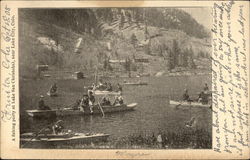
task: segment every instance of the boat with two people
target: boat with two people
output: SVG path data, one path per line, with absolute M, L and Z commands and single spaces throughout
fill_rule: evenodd
M 101 133 L 79 133 L 73 132 L 70 130 L 65 130 L 62 124 L 62 120 L 60 120 L 51 125 L 46 126 L 37 132 L 28 133 L 24 133 L 20 135 L 20 139 L 21 145 L 24 149 L 24 147 L 39 146 L 57 146 L 68 145 L 85 144 L 103 142 L 107 142 L 108 138 L 110 135 L 109 134 Z
M 205 82 L 205 86 L 204 88 L 198 95 L 197 99 L 193 100 L 190 97 L 187 89 L 184 90 L 184 95 L 183 93 L 182 100 L 180 101 L 170 100 L 169 102 L 170 106 L 173 106 L 177 108 L 180 107 L 197 107 L 212 108 L 212 102 L 211 104 L 212 97 L 212 93 L 213 92 L 209 91 L 207 84 Z

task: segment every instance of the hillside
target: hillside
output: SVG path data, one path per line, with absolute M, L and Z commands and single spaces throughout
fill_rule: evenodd
M 136 57 L 149 59 L 149 64 L 145 64 L 145 72 L 155 73 L 162 70 L 166 70 L 169 62 L 172 58 L 169 58 L 169 50 L 172 50 L 174 41 L 176 41 L 180 52 L 184 55 L 191 49 L 196 63 L 202 65 L 200 57 L 201 53 L 203 58 L 209 57 L 211 50 L 210 39 L 209 35 L 202 26 L 197 23 L 192 17 L 183 11 L 176 9 L 149 9 L 145 11 L 138 9 L 117 9 L 114 8 L 110 9 L 70 9 L 66 10 L 58 9 L 51 10 L 35 9 L 25 9 L 21 10 L 19 15 L 20 22 L 19 26 L 20 56 L 20 76 L 35 76 L 29 73 L 35 73 L 35 68 L 37 64 L 48 64 L 52 68 L 57 68 L 69 70 L 91 70 L 97 65 L 103 69 L 103 63 L 105 59 L 123 59 Z M 152 14 L 158 13 L 157 20 Z

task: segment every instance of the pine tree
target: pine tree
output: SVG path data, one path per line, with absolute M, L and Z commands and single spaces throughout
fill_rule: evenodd
M 135 34 L 133 33 L 131 36 L 131 43 L 134 47 L 135 49 L 136 47 L 136 45 L 138 41 Z
M 196 65 L 195 65 L 193 57 L 194 57 L 194 53 L 192 47 L 192 45 L 189 50 L 189 64 L 188 64 L 190 68 L 194 69 L 195 67 L 196 69 Z
M 124 15 L 121 13 L 121 18 L 119 28 L 122 29 L 124 27 L 125 19 Z
M 173 40 L 173 44 L 172 51 L 173 56 L 172 59 L 173 57 L 174 69 L 175 67 L 175 66 L 179 65 L 178 58 L 178 57 L 180 53 L 180 49 L 178 45 L 178 42 L 175 40 Z
M 183 66 L 186 67 L 188 66 L 188 60 L 189 50 L 187 49 L 186 48 L 184 53 L 183 51 Z

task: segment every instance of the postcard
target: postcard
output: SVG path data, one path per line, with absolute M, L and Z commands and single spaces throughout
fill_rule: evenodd
M 8 159 L 157 159 L 249 159 L 249 30 L 249 1 L 137 1 L 1 1 L 1 158 Z

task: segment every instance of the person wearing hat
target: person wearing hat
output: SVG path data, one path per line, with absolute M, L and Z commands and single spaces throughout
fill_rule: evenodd
M 93 113 L 93 107 L 95 102 L 95 98 L 92 91 L 90 90 L 89 89 L 88 94 L 89 102 L 90 112 Z
M 40 99 L 38 102 L 38 109 L 41 110 L 51 110 L 47 105 L 46 107 L 44 100 L 44 96 L 42 95 L 41 94 Z
M 209 90 L 207 83 L 206 82 L 203 89 L 205 93 L 206 92 Z
M 60 119 L 57 123 L 52 126 L 53 134 L 56 135 L 57 135 L 63 132 L 64 127 L 61 120 Z
M 116 95 L 114 101 L 113 105 L 115 106 L 115 105 L 119 104 L 119 97 L 117 96 Z
M 181 100 L 186 101 L 190 101 L 190 96 L 189 98 L 188 90 L 186 89 L 184 90 L 183 99 Z

